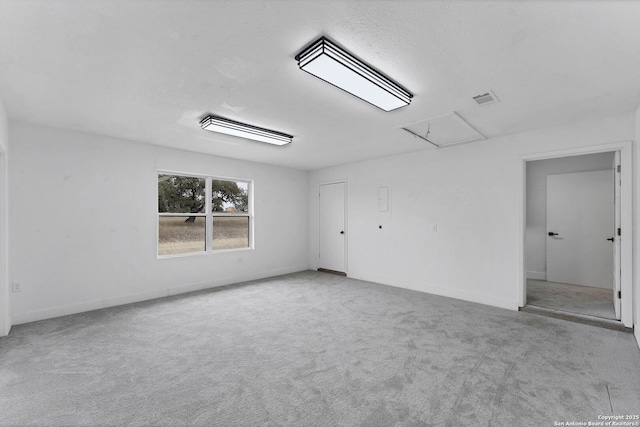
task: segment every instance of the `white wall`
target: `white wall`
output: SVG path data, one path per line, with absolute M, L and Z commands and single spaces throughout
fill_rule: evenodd
M 527 162 L 526 183 L 527 208 L 526 212 L 527 222 L 526 226 L 527 240 L 526 254 L 527 258 L 527 277 L 533 279 L 546 280 L 546 245 L 547 241 L 546 208 L 547 176 L 553 174 L 585 172 L 611 169 L 614 157 L 613 152 L 609 152 L 542 160 Z
M 7 198 L 8 180 L 8 171 L 7 167 L 8 151 L 8 121 L 5 109 L 0 99 L 0 337 L 7 335 L 11 327 L 10 294 L 8 276 L 8 202 Z
M 307 269 L 308 203 L 308 172 L 205 155 L 94 135 L 11 122 L 10 133 L 11 158 L 9 195 L 10 203 L 9 220 L 11 231 L 10 280 L 22 284 L 22 292 L 12 293 L 13 320 L 15 324 L 182 292 Z M 255 180 L 255 250 L 159 259 L 156 255 L 157 223 L 157 169 L 162 169 Z
M 635 114 L 630 113 L 594 120 L 489 139 L 481 142 L 384 158 L 315 171 L 310 175 L 310 230 L 309 265 L 316 266 L 318 250 L 318 210 L 317 187 L 319 182 L 342 179 L 347 179 L 348 203 L 348 276 L 517 310 L 522 287 L 520 220 L 523 193 L 522 160 L 523 155 L 634 139 Z M 377 188 L 388 185 L 392 190 L 390 217 L 384 219 L 377 211 Z M 431 231 L 436 224 L 438 232 Z

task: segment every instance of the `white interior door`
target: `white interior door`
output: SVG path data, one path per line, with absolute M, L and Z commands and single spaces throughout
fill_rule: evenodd
M 345 182 L 320 185 L 319 198 L 319 268 L 340 272 L 346 272 L 345 251 L 346 236 L 345 223 Z
M 616 150 L 614 158 L 613 170 L 614 178 L 614 191 L 614 261 L 613 284 L 614 295 L 613 296 L 615 315 L 617 320 L 621 320 L 621 301 L 620 297 L 621 285 L 621 237 L 618 231 L 621 226 L 621 186 L 620 163 L 620 152 Z
M 614 285 L 614 243 L 610 240 L 614 235 L 614 196 L 612 188 L 613 178 L 613 170 L 547 175 L 547 280 L 557 282 L 612 289 Z

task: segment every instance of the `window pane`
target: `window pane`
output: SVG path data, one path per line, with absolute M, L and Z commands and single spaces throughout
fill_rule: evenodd
M 158 254 L 163 255 L 205 251 L 205 230 L 206 218 L 202 216 L 194 217 L 173 217 L 161 216 L 159 219 L 159 231 Z
M 204 213 L 205 209 L 205 179 L 203 178 L 159 174 L 158 177 L 158 212 L 163 213 Z
M 212 183 L 212 208 L 213 212 L 226 212 L 231 213 L 244 212 L 248 212 L 248 183 L 241 181 L 213 180 Z
M 224 249 L 249 248 L 249 217 L 213 217 L 213 249 L 216 250 Z

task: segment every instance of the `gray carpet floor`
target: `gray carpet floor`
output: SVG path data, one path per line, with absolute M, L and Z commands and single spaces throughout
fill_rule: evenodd
M 583 286 L 561 283 L 527 279 L 527 304 L 563 311 L 610 319 L 615 319 L 615 313 L 613 303 L 613 291 L 608 289 Z
M 0 338 L 0 425 L 87 426 L 510 426 L 552 426 L 557 422 L 597 420 L 599 415 L 640 413 L 640 352 L 631 334 L 400 289 L 317 272 L 308 271 L 237 285 L 15 326 L 8 337 Z

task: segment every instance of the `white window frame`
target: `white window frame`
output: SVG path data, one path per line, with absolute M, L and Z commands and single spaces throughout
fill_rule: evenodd
M 244 178 L 239 178 L 200 174 L 187 173 L 167 170 L 157 170 L 156 177 L 156 183 L 158 175 L 169 175 L 205 179 L 205 213 L 178 213 L 158 212 L 157 204 L 158 196 L 157 191 L 158 187 L 156 184 L 156 206 L 157 218 L 156 253 L 158 258 L 170 258 L 222 253 L 240 251 L 254 250 L 254 225 L 253 202 L 253 180 Z M 160 221 L 160 217 L 193 217 L 205 217 L 205 251 L 200 251 L 159 255 Z M 228 249 L 213 249 L 213 217 L 244 217 L 248 218 L 248 233 L 248 247 Z M 247 212 L 237 213 L 213 212 L 212 201 L 212 182 L 216 180 L 247 183 L 248 201 Z

